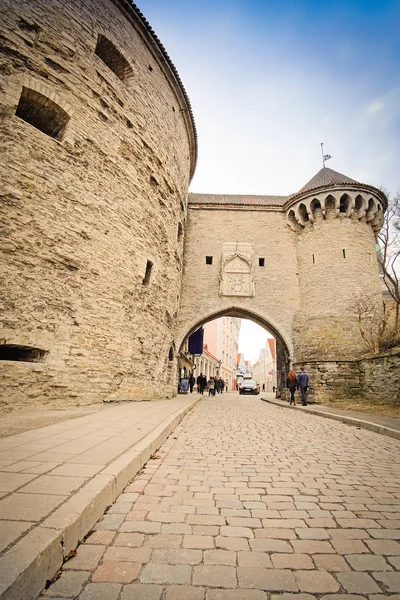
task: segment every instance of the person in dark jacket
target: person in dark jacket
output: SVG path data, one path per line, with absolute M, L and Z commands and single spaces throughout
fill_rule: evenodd
M 300 372 L 297 378 L 297 386 L 301 393 L 302 403 L 303 406 L 307 406 L 307 392 L 309 385 L 309 378 L 303 367 L 300 367 Z
M 201 384 L 203 376 L 203 374 L 201 373 L 199 374 L 196 380 L 197 388 L 197 393 L 200 394 L 201 392 Z
M 193 388 L 196 381 L 192 373 L 189 378 L 189 383 L 190 393 L 194 392 L 193 391 Z
M 294 371 L 292 370 L 288 372 L 287 381 L 287 388 L 289 389 L 290 393 L 290 405 L 296 405 L 295 394 L 296 389 L 298 384 L 298 380 L 296 375 Z

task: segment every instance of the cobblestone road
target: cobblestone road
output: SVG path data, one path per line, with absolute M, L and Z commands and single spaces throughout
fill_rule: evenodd
M 180 425 L 97 525 L 95 530 L 79 548 L 76 556 L 65 563 L 61 577 L 42 594 L 46 597 L 86 600 L 307 600 L 314 598 L 348 600 L 390 598 L 400 600 L 400 441 L 315 416 L 288 410 L 264 403 L 257 398 L 231 395 L 202 400 Z

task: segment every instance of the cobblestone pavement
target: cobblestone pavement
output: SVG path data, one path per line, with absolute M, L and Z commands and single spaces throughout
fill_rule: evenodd
M 348 600 L 390 598 L 400 600 L 400 441 L 300 412 L 286 410 L 263 402 L 256 398 L 230 394 L 214 399 L 205 398 L 196 406 L 122 494 L 71 559 L 65 563 L 61 576 L 43 594 L 45 598 L 92 600 L 310 600 L 314 598 Z

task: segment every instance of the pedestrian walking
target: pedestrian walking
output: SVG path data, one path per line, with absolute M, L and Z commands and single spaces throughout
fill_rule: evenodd
M 190 393 L 194 392 L 193 391 L 193 388 L 196 380 L 195 379 L 192 373 L 189 378 L 189 385 Z
M 262 386 L 262 391 L 265 392 L 265 383 L 263 383 Z
M 209 396 L 215 396 L 215 382 L 213 377 L 211 376 L 207 383 L 208 393 L 209 391 Z
M 228 392 L 228 380 L 226 380 L 225 383 L 225 391 Z
M 309 377 L 307 373 L 305 371 L 303 367 L 301 367 L 300 372 L 297 378 L 297 388 L 300 389 L 302 401 L 302 406 L 307 406 L 307 391 L 309 387 Z
M 196 379 L 197 389 L 197 393 L 200 394 L 201 392 L 201 381 L 203 376 L 201 372 Z
M 205 390 L 207 386 L 207 379 L 205 375 L 202 375 L 201 378 L 200 387 L 200 391 L 201 395 L 203 395 Z
M 220 393 L 222 394 L 224 390 L 225 384 L 224 380 L 221 377 L 219 380 L 219 385 Z
M 298 383 L 298 379 L 294 371 L 290 370 L 287 377 L 287 388 L 289 389 L 290 393 L 290 405 L 296 405 L 295 394 L 295 392 L 297 388 Z

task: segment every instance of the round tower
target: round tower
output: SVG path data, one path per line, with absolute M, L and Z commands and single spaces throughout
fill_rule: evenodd
M 381 191 L 371 186 L 359 183 L 324 166 L 298 193 L 291 196 L 286 206 L 287 223 L 296 233 L 297 257 L 301 308 L 294 320 L 294 362 L 343 361 L 356 358 L 368 351 L 367 334 L 362 335 L 359 323 L 359 306 L 368 304 L 376 320 L 381 318 L 383 309 L 381 287 L 376 255 L 375 238 L 381 227 L 388 201 Z
M 0 249 L 4 254 L 2 277 L 2 323 L 0 346 L 2 399 L 14 404 L 48 400 L 79 403 L 164 397 L 174 356 L 174 325 L 179 301 L 188 186 L 196 165 L 196 134 L 190 104 L 178 74 L 162 44 L 135 4 L 123 0 L 58 0 L 14 1 L 0 6 L 2 45 L 0 100 L 2 204 Z

